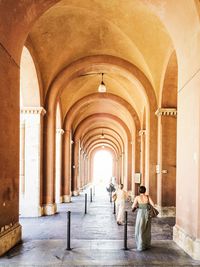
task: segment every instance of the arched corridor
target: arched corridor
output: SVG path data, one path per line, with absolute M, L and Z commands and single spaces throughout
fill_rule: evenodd
M 128 0 L 124 1 L 112 0 L 74 0 L 6 1 L 2 0 L 0 4 L 0 105 L 1 112 L 0 153 L 1 180 L 0 195 L 0 255 L 4 255 L 23 239 L 23 222 L 43 222 L 47 228 L 46 222 L 62 217 L 63 209 L 73 208 L 78 211 L 77 206 L 83 204 L 83 191 L 90 186 L 95 186 L 97 192 L 102 192 L 102 196 L 96 194 L 96 202 L 92 203 L 94 209 L 106 201 L 105 189 L 111 182 L 116 186 L 122 182 L 132 202 L 136 196 L 140 185 L 144 185 L 159 211 L 159 218 L 155 220 L 159 229 L 159 223 L 165 221 L 174 221 L 173 232 L 170 224 L 171 244 L 177 249 L 177 245 L 194 260 L 200 260 L 200 181 L 199 168 L 200 148 L 199 144 L 200 136 L 200 94 L 199 86 L 200 52 L 200 43 L 199 0 L 179 0 L 175 1 L 159 0 Z M 109 202 L 105 206 L 109 211 Z M 76 219 L 81 222 L 83 218 Z M 165 247 L 167 243 L 162 240 Z

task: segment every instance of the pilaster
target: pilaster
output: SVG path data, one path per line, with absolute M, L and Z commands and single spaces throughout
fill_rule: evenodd
M 175 209 L 176 182 L 176 120 L 177 112 L 176 108 L 159 108 L 155 113 L 158 117 L 158 152 L 156 169 L 157 177 L 157 203 L 160 217 L 174 217 L 176 212 Z

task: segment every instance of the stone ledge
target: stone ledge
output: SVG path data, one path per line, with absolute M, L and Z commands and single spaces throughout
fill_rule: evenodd
M 177 225 L 176 224 L 173 228 L 173 239 L 177 244 L 178 245 L 188 254 L 194 259 L 196 260 L 200 260 L 200 239 L 196 239 L 192 237 L 188 234 L 180 227 Z
M 158 217 L 175 217 L 176 215 L 176 208 L 172 206 L 168 207 L 162 207 L 157 205 L 156 208 L 158 209 L 159 213 Z
M 18 223 L 15 224 L 7 230 L 0 234 L 0 256 L 4 254 L 18 243 L 21 241 L 21 225 Z

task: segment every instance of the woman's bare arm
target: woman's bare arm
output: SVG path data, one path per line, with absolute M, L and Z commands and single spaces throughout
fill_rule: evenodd
M 139 198 L 135 197 L 132 207 L 132 209 L 137 208 L 138 200 L 138 199 Z
M 150 196 L 149 197 L 149 202 L 154 208 L 155 205 Z

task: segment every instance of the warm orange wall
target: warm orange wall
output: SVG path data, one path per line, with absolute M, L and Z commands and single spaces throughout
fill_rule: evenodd
M 9 225 L 18 221 L 18 211 L 19 187 L 18 183 L 19 177 L 19 68 L 16 64 L 0 46 L 0 116 L 0 168 L 1 172 L 0 179 L 0 228 L 5 225 Z
M 176 117 L 168 116 L 164 116 L 161 118 L 162 128 L 162 170 L 167 170 L 167 174 L 163 173 L 162 176 L 162 206 L 175 206 L 176 190 L 176 121 Z

